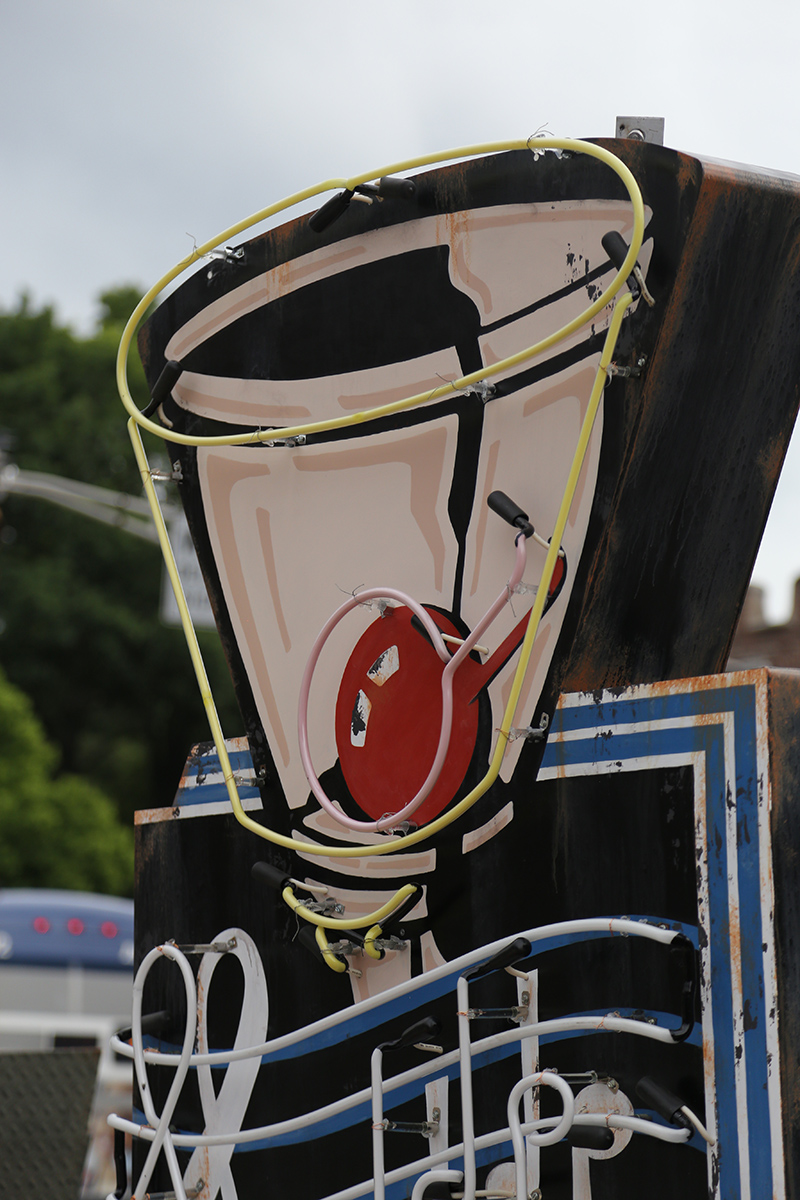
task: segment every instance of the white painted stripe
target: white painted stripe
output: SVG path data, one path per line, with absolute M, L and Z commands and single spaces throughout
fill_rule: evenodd
M 637 756 L 618 761 L 591 761 L 554 766 L 540 769 L 537 779 L 541 781 L 577 776 L 604 775 L 612 773 L 626 774 L 635 771 L 649 770 L 692 765 L 697 757 L 693 752 L 677 752 L 669 755 L 647 756 Z M 590 731 L 587 735 L 587 741 L 593 737 Z
M 701 991 L 701 1012 L 705 1107 L 705 1124 L 711 1136 L 716 1140 L 719 1122 L 716 1095 L 716 1068 L 713 1017 L 713 1000 L 711 986 L 711 944 L 708 857 L 709 848 L 707 810 L 707 787 L 705 754 L 698 752 L 694 766 L 695 845 L 698 869 L 697 895 L 698 905 L 698 926 L 706 935 L 699 940 L 702 968 Z M 715 1184 L 716 1173 L 715 1164 L 717 1156 L 713 1148 L 707 1155 L 707 1170 L 709 1197 L 714 1200 L 719 1196 L 719 1186 Z
M 233 814 L 230 802 L 226 799 L 222 800 L 195 803 L 189 802 L 181 804 L 179 792 L 176 806 L 137 811 L 135 815 L 135 825 L 155 824 L 177 819 L 188 819 L 206 816 Z M 263 809 L 260 795 L 241 799 L 242 806 L 245 811 L 254 811 Z
M 770 1124 L 773 1200 L 786 1200 L 780 1067 L 778 988 L 774 928 L 774 908 L 775 904 L 771 831 L 772 785 L 769 768 L 769 713 L 766 674 L 756 684 L 756 746 L 760 890 L 763 956 L 764 1006 L 766 1015 L 767 1087 Z
M 725 794 L 723 801 L 725 812 L 730 952 L 730 966 L 733 1036 L 734 1070 L 735 1081 L 739 1161 L 740 1167 L 740 1200 L 750 1200 L 751 1195 L 749 1161 L 749 1127 L 747 1103 L 747 1074 L 744 1032 L 744 1005 L 742 971 L 742 951 L 738 863 L 737 817 L 735 765 L 735 733 L 733 712 L 717 715 L 717 722 L 723 727 L 724 747 L 724 772 Z M 733 798 L 733 803 L 728 803 L 728 797 Z
M 178 795 L 182 791 L 187 791 L 212 785 L 225 786 L 225 777 L 221 768 L 212 771 L 182 776 L 178 786 Z M 239 787 L 256 787 L 255 771 L 252 767 L 244 770 L 233 771 L 234 778 Z
M 709 725 L 709 718 L 706 714 L 699 720 L 700 714 L 689 714 L 684 716 L 678 716 L 652 721 L 621 721 L 602 725 L 602 730 L 596 727 L 580 729 L 568 729 L 552 734 L 549 739 L 550 744 L 570 743 L 589 737 L 595 738 L 598 734 L 621 735 L 651 731 L 666 731 L 671 729 L 694 728 L 701 724 Z M 712 723 L 725 714 L 715 713 L 711 715 Z M 658 763 L 662 758 L 658 756 Z

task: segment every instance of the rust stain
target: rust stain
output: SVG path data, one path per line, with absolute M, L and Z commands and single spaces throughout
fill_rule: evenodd
M 200 1177 L 203 1181 L 203 1186 L 201 1190 L 198 1194 L 198 1200 L 212 1200 L 210 1189 L 210 1178 L 211 1174 L 210 1163 L 210 1147 L 199 1148 L 199 1163 Z M 191 1180 L 189 1186 L 193 1186 Z
M 134 815 L 134 826 L 162 823 L 175 819 L 180 814 L 180 808 L 176 806 L 146 809 L 136 811 Z

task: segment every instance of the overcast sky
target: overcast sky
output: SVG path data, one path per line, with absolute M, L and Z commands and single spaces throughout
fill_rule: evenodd
M 224 0 L 2 0 L 0 16 L 0 197 L 4 242 L 0 270 L 0 307 L 9 308 L 25 290 L 36 304 L 53 303 L 60 318 L 83 333 L 92 330 L 100 291 L 129 281 L 148 287 L 198 243 L 282 196 L 330 176 L 344 176 L 414 155 L 487 140 L 525 137 L 543 127 L 560 136 L 612 136 L 617 115 L 654 115 L 666 118 L 666 144 L 678 149 L 800 174 L 798 73 L 799 1 L 647 0 L 616 6 L 583 0 L 405 0 L 403 4 L 356 0 Z M 791 581 L 800 574 L 800 436 L 791 448 L 754 577 L 768 587 L 768 613 L 777 621 L 789 615 Z

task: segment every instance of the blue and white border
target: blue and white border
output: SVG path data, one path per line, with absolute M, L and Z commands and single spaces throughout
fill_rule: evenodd
M 767 672 L 762 670 L 634 687 L 619 692 L 565 695 L 557 708 L 539 779 L 689 766 L 693 768 L 700 938 L 702 961 L 703 1042 L 707 1119 L 717 1143 L 709 1155 L 709 1195 L 724 1200 L 781 1200 L 785 1196 L 778 1045 L 777 986 L 775 962 L 767 716 Z
M 699 933 L 702 963 L 702 1025 L 707 1123 L 717 1142 L 708 1154 L 709 1196 L 716 1200 L 785 1200 L 778 1034 L 778 1005 L 774 935 L 766 669 L 633 687 L 617 692 L 563 695 L 555 714 L 539 776 L 542 780 L 688 766 L 693 770 Z M 206 747 L 189 758 L 173 807 L 137 813 L 137 824 L 230 812 L 227 795 L 215 749 Z M 245 809 L 261 808 L 246 738 L 227 743 Z

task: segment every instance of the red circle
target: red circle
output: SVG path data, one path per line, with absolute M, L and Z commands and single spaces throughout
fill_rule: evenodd
M 114 922 L 107 920 L 102 923 L 100 927 L 101 934 L 105 937 L 110 939 L 116 937 L 118 933 L 118 927 Z
M 34 919 L 33 923 L 33 927 L 36 932 L 42 934 L 48 933 L 51 927 L 49 920 L 43 916 L 39 916 Z
M 441 677 L 444 666 L 426 635 L 411 624 L 413 613 L 405 606 L 387 609 L 385 615 L 371 624 L 355 646 L 343 674 L 336 705 L 336 742 L 343 774 L 353 799 L 373 820 L 402 809 L 422 787 L 434 760 L 440 735 L 442 708 Z M 453 678 L 453 725 L 447 756 L 433 789 L 409 820 L 420 826 L 438 815 L 454 797 L 462 783 L 474 751 L 478 725 L 474 664 L 468 659 L 457 669 Z M 433 611 L 431 615 L 443 632 L 460 638 L 461 633 L 445 616 Z
M 67 922 L 67 929 L 69 933 L 76 936 L 82 934 L 84 931 L 84 923 L 78 918 L 70 918 Z

